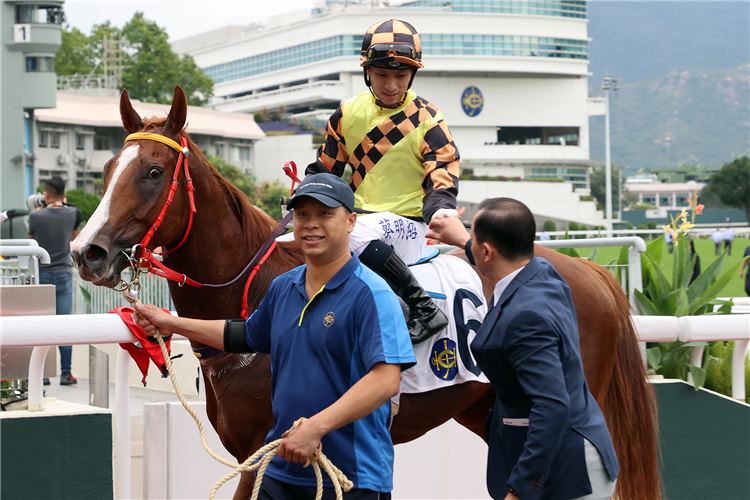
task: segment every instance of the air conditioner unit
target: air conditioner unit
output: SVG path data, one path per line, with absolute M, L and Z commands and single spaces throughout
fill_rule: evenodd
M 57 155 L 57 160 L 58 164 L 63 165 L 69 163 L 70 159 L 68 154 L 64 153 Z

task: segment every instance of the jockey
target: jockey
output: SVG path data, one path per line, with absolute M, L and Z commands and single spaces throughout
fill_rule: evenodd
M 318 152 L 318 159 L 307 167 L 306 174 L 328 172 L 342 177 L 347 166 L 351 166 L 350 188 L 354 191 L 356 210 L 362 213 L 350 238 L 350 250 L 358 254 L 362 262 L 381 276 L 409 307 L 408 327 L 414 343 L 422 342 L 446 327 L 447 319 L 419 284 L 407 266 L 419 260 L 426 244 L 427 225 L 433 217 L 458 215 L 456 209 L 459 168 L 459 155 L 448 127 L 438 109 L 410 89 L 418 68 L 424 68 L 419 34 L 408 22 L 392 19 L 372 25 L 364 36 L 360 58 L 365 82 L 369 89 L 343 103 L 329 119 L 325 141 Z

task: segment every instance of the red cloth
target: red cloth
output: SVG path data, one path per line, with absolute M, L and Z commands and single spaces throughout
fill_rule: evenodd
M 143 375 L 142 382 L 145 388 L 149 364 L 149 359 L 151 359 L 165 378 L 168 374 L 165 361 L 160 347 L 157 340 L 153 337 L 148 336 L 135 322 L 133 318 L 134 312 L 134 308 L 124 307 L 118 307 L 109 312 L 119 315 L 131 331 L 139 340 L 142 347 L 138 347 L 135 343 L 121 343 L 120 346 L 127 351 L 135 361 Z M 168 352 L 171 352 L 171 336 L 164 338 L 166 346 Z

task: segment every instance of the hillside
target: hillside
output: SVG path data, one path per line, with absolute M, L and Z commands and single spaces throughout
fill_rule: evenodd
M 611 97 L 611 145 L 613 162 L 629 166 L 627 173 L 632 174 L 640 168 L 677 166 L 684 163 L 712 164 L 718 166 L 750 151 L 750 64 L 746 63 L 731 69 L 720 71 L 673 71 L 663 76 L 642 82 L 623 84 L 620 91 Z M 594 117 L 590 119 L 591 131 L 591 158 L 604 158 L 604 117 Z
M 698 2 L 646 1 L 591 1 L 587 5 L 589 23 L 588 33 L 592 40 L 589 45 L 590 71 L 594 74 L 589 81 L 594 95 L 598 95 L 602 76 L 607 72 L 622 78 L 624 83 L 632 83 L 656 78 L 672 71 L 700 70 L 707 71 L 728 69 L 750 61 L 750 5 L 747 1 L 739 2 L 702 1 Z

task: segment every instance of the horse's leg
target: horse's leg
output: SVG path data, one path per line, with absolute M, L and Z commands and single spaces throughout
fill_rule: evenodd
M 423 435 L 427 432 L 463 412 L 486 393 L 488 385 L 478 382 L 467 382 L 462 384 L 418 394 L 401 394 L 399 412 L 394 419 L 391 430 L 391 434 L 394 444 L 409 442 Z
M 265 438 L 272 426 L 272 414 L 270 394 L 270 356 L 259 355 L 227 355 L 202 361 L 207 400 L 207 414 L 226 449 L 240 464 L 263 445 Z M 249 500 L 254 482 L 254 473 L 242 473 L 234 500 Z M 218 454 L 223 455 L 222 450 L 215 450 Z
M 486 389 L 485 394 L 472 404 L 465 410 L 454 417 L 457 422 L 486 441 L 485 432 L 484 433 L 485 422 L 490 410 L 494 407 L 496 396 L 495 392 L 490 384 L 483 384 Z

